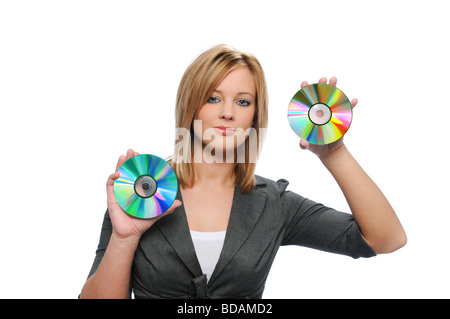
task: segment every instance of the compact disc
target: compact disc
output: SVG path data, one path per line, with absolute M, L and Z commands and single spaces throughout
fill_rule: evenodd
M 350 101 L 342 91 L 331 85 L 322 83 L 307 85 L 297 92 L 292 99 L 289 105 L 288 112 L 288 120 L 293 131 L 300 137 L 306 140 L 310 143 L 320 145 L 332 143 L 340 138 L 347 132 L 352 120 L 352 107 Z
M 117 201 L 124 211 L 130 215 L 139 218 L 151 218 L 156 217 L 166 212 L 173 203 L 176 197 L 178 189 L 178 180 L 171 166 L 164 160 L 158 156 L 147 154 L 142 154 L 130 158 L 121 165 L 118 171 L 121 175 L 114 183 L 114 192 Z

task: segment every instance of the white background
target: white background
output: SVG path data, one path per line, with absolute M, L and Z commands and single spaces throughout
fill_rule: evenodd
M 347 147 L 387 196 L 403 224 L 409 239 L 407 246 L 392 254 L 358 260 L 299 247 L 281 247 L 267 281 L 264 298 L 450 298 L 448 230 L 450 224 L 448 151 L 450 67 L 448 4 L 444 1 L 225 1 L 79 1 L 4 1 L 0 2 L 0 289 L 0 298 L 76 298 L 91 267 L 106 206 L 105 181 L 114 170 L 118 156 L 129 148 L 166 157 L 172 153 L 174 133 L 174 104 L 178 84 L 185 69 L 199 53 L 216 44 L 228 43 L 241 50 L 252 52 L 261 61 L 266 74 L 270 99 L 269 129 L 257 173 L 273 179 L 285 178 L 290 181 L 290 189 L 312 199 L 345 211 L 350 210 L 336 183 L 314 155 L 298 148 L 298 139 L 287 123 L 287 105 L 303 80 L 314 83 L 322 76 L 337 76 L 339 88 L 351 98 L 359 98 L 352 125 L 345 138 Z

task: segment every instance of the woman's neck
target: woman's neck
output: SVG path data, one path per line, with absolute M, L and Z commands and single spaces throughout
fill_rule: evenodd
M 199 153 L 203 156 L 194 158 L 193 169 L 194 167 L 194 185 L 209 187 L 232 187 L 234 188 L 236 176 L 235 175 L 235 165 L 234 160 L 230 162 L 226 160 L 226 150 L 220 157 L 216 156 L 215 152 L 209 149 L 205 150 L 205 146 L 200 143 L 194 143 L 194 155 Z
M 234 170 L 235 164 L 233 163 L 210 163 L 202 162 L 200 163 L 194 163 L 194 168 L 195 184 L 199 185 L 199 184 L 207 186 L 216 187 L 234 187 L 235 183 L 235 174 Z

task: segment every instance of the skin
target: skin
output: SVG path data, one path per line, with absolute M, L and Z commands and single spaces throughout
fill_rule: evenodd
M 240 128 L 244 130 L 237 130 L 235 134 L 227 136 L 218 135 L 211 144 L 209 140 L 204 140 L 196 145 L 203 148 L 194 152 L 201 151 L 213 144 L 214 147 L 222 149 L 224 154 L 231 149 L 232 151 L 246 140 L 239 135 L 244 131 L 252 126 L 255 112 L 255 104 L 256 88 L 252 74 L 247 67 L 241 67 L 231 72 L 219 85 L 207 103 L 200 108 L 194 119 L 202 121 L 202 136 L 209 130 L 214 130 L 214 127 L 223 126 L 234 128 Z M 193 187 L 188 189 L 182 187 L 181 191 L 190 229 L 198 231 L 219 231 L 226 230 L 228 223 L 234 191 L 235 180 L 234 171 L 234 163 L 216 163 L 204 158 L 202 163 L 194 163 L 195 183 Z M 203 153 L 207 156 L 208 152 Z
M 119 167 L 128 159 L 139 154 L 130 148 L 125 155 L 120 156 L 116 166 L 115 172 L 109 176 L 106 184 L 108 209 L 113 227 L 113 231 L 103 259 L 96 273 L 87 280 L 80 295 L 80 298 L 105 298 L 109 299 L 114 298 L 128 298 L 129 294 L 129 286 L 132 262 L 140 238 L 143 233 L 157 221 L 164 216 L 173 212 L 175 208 L 182 204 L 177 199 L 165 214 L 152 219 L 137 219 L 125 213 L 117 202 L 114 193 L 114 181 L 121 176 L 118 172 Z
M 342 138 L 332 144 L 324 145 L 313 145 L 304 140 L 300 140 L 300 148 L 314 153 L 337 181 L 361 230 L 362 235 L 377 254 L 393 252 L 406 244 L 406 235 L 393 209 L 381 191 L 363 170 L 349 152 Z M 118 168 L 129 158 L 139 153 L 130 150 L 119 158 L 115 173 L 110 175 L 107 181 L 107 202 L 113 228 L 113 232 L 103 259 L 96 273 L 87 280 L 81 292 L 81 298 L 128 298 L 131 268 L 135 252 L 141 235 L 159 219 L 173 212 L 181 203 L 177 199 L 167 213 L 157 218 L 145 220 L 133 218 L 122 210 L 115 199 L 113 188 L 114 179 L 119 178 Z M 227 228 L 234 190 L 234 163 L 214 163 L 204 161 L 194 164 L 195 184 L 191 189 L 181 189 L 185 209 L 190 229 L 200 231 L 221 231 Z M 253 77 L 248 69 L 244 67 L 235 70 L 228 75 L 218 87 L 212 98 L 196 113 L 196 119 L 202 120 L 203 128 L 202 133 L 219 125 L 246 128 L 251 126 L 255 109 L 253 97 L 257 95 Z M 222 140 L 218 139 L 213 146 L 226 150 L 228 137 L 222 136 Z M 202 139 L 198 146 L 203 150 L 211 142 Z M 332 76 L 328 84 L 336 85 L 337 79 Z M 318 83 L 327 83 L 327 78 L 321 78 Z M 358 101 L 354 98 L 351 103 L 354 108 Z M 303 87 L 309 84 L 305 81 L 300 85 Z M 242 103 L 242 100 L 249 100 L 250 104 Z M 244 97 L 240 92 L 248 93 Z M 237 142 L 232 147 L 238 147 Z
M 344 143 L 344 139 L 342 138 L 332 143 L 325 145 L 315 145 L 311 144 L 305 140 L 301 139 L 299 144 L 301 149 L 309 150 L 316 155 L 333 176 L 342 190 L 351 210 L 364 238 L 367 242 L 377 254 L 392 252 L 404 246 L 407 242 L 407 238 L 403 228 L 395 212 L 386 198 L 377 186 L 364 171 L 350 153 Z M 337 77 L 331 77 L 329 83 L 331 85 L 336 86 L 337 82 Z M 357 105 L 358 101 L 356 98 L 350 101 L 353 108 Z M 323 76 L 318 83 L 327 83 L 327 79 Z M 305 80 L 301 85 L 302 88 L 309 84 Z

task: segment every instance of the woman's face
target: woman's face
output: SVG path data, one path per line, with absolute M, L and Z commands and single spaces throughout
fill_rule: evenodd
M 254 78 L 248 67 L 239 67 L 228 74 L 218 86 L 206 103 L 200 108 L 195 116 L 194 131 L 196 138 L 202 141 L 203 147 L 205 146 L 226 151 L 234 150 L 245 141 L 246 136 L 248 136 L 248 130 L 253 124 L 253 120 L 255 112 L 256 94 L 256 87 Z M 199 119 L 201 122 L 201 132 L 202 136 L 199 136 L 200 130 L 195 129 Z

